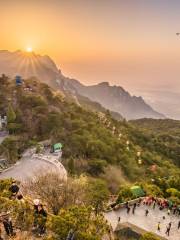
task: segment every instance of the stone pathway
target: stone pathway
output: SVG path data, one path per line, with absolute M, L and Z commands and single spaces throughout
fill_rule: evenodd
M 149 232 L 153 232 L 160 236 L 161 236 L 169 240 L 180 240 L 180 228 L 179 230 L 177 229 L 178 223 L 179 219 L 180 221 L 180 216 L 176 216 L 172 214 L 168 215 L 166 210 L 160 211 L 156 205 L 156 209 L 152 209 L 152 206 L 148 207 L 143 205 L 139 206 L 141 207 L 137 207 L 134 216 L 132 213 L 132 209 L 129 214 L 128 216 L 126 209 L 124 208 L 106 213 L 105 212 L 105 217 L 111 225 L 114 231 L 117 226 L 118 222 L 118 217 L 121 217 L 121 221 L 119 222 L 123 223 L 128 222 L 137 226 Z M 172 225 L 169 238 L 165 233 L 166 229 L 166 226 L 170 223 L 168 222 L 172 222 Z M 159 221 L 161 224 L 161 229 L 159 233 L 157 230 L 157 225 Z M 149 213 L 147 217 L 145 215 L 145 210 L 148 209 Z M 163 216 L 165 216 L 165 220 L 163 220 Z

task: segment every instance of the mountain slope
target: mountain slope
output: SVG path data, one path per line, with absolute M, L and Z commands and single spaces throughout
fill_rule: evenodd
M 152 118 L 163 118 L 165 116 L 155 111 L 140 97 L 132 96 L 121 87 L 111 86 L 107 83 L 104 82 L 97 85 L 91 86 L 85 86 L 76 80 L 68 78 L 64 76 L 50 57 L 46 56 L 41 56 L 34 53 L 26 53 L 19 51 L 14 52 L 4 51 L 0 51 L 0 73 L 4 73 L 12 78 L 17 75 L 20 75 L 24 78 L 28 78 L 34 76 L 38 78 L 41 81 L 47 84 L 55 89 L 59 89 L 65 92 L 69 92 L 75 96 L 81 95 L 88 98 L 94 102 L 98 102 L 105 108 L 123 115 L 127 119 Z
M 16 75 L 20 75 L 24 78 L 36 77 L 42 81 L 50 85 L 55 88 L 59 87 L 58 86 L 58 79 L 60 82 L 61 78 L 61 74 L 57 68 L 55 64 L 51 59 L 51 58 L 45 55 L 45 56 L 38 55 L 32 52 L 33 53 L 28 53 L 20 51 L 12 52 L 8 52 L 10 51 L 2 50 L 4 51 L 0 51 L 0 73 L 8 75 L 11 78 L 15 77 Z
M 142 97 L 131 96 L 130 94 L 121 87 L 119 86 L 110 86 L 108 82 L 103 82 L 99 84 L 91 86 L 85 86 L 76 80 L 70 80 L 71 86 L 72 84 L 79 94 L 87 97 L 92 100 L 99 102 L 103 106 L 108 109 L 110 109 L 113 111 L 121 113 L 126 119 L 137 119 L 146 117 L 147 118 L 165 118 L 165 116 L 155 111 L 147 104 L 145 102 Z
M 131 121 L 131 122 L 137 129 L 142 130 L 140 131 L 151 139 L 148 144 L 149 144 L 149 147 L 150 151 L 153 145 L 156 149 L 158 151 L 165 155 L 167 158 L 172 159 L 174 163 L 180 166 L 180 121 L 176 120 L 166 119 L 162 120 L 148 119 L 139 119 L 141 120 Z
M 150 171 L 151 165 L 157 164 L 157 169 L 156 176 L 173 175 L 179 170 L 173 163 L 174 159 L 174 155 L 169 158 L 162 149 L 171 150 L 161 143 L 161 149 L 156 147 L 159 143 L 154 141 L 149 135 L 142 133 L 138 128 L 131 125 L 125 121 L 118 121 L 111 117 L 110 112 L 98 113 L 84 108 L 74 103 L 64 96 L 62 92 L 53 91 L 49 86 L 34 79 L 25 80 L 22 86 L 16 86 L 15 81 L 10 80 L 5 81 L 0 77 L 0 115 L 8 115 L 8 129 L 11 136 L 5 140 L 0 148 L 0 153 L 6 156 L 10 162 L 14 162 L 26 148 L 46 139 L 51 139 L 52 143 L 61 142 L 63 145 L 63 158 L 66 165 L 72 172 L 79 173 L 86 172 L 90 174 L 98 176 L 103 172 L 105 167 L 112 166 L 120 167 L 127 178 L 133 180 L 139 180 L 143 174 L 148 179 L 154 177 L 154 172 Z M 141 151 L 142 165 L 138 164 L 137 151 Z M 107 171 L 107 175 L 111 174 Z

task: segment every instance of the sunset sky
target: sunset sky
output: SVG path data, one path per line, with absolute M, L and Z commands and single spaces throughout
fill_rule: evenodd
M 1 17 L 0 24 L 0 49 L 5 49 L 13 51 L 20 49 L 24 50 L 28 47 L 32 47 L 35 52 L 42 54 L 47 54 L 53 58 L 65 75 L 76 78 L 86 84 L 92 84 L 103 81 L 108 81 L 114 84 L 120 85 L 134 93 L 143 95 L 152 102 L 152 93 L 159 91 L 163 91 L 167 93 L 175 93 L 180 97 L 180 37 L 176 36 L 176 32 L 180 32 L 180 0 L 28 0 L 0 0 Z

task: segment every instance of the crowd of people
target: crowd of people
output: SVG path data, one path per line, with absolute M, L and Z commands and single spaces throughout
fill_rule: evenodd
M 180 209 L 176 204 L 173 204 L 169 202 L 167 201 L 169 200 L 152 197 L 144 197 L 146 198 L 141 198 L 137 201 L 132 204 L 130 202 L 126 202 L 125 205 L 125 207 L 127 214 L 135 214 L 137 207 L 139 207 L 141 205 L 145 206 L 145 217 L 148 217 L 149 213 L 149 207 L 152 207 L 152 210 L 157 209 L 155 208 L 159 209 L 159 211 L 165 210 L 166 208 L 167 212 L 166 211 L 167 215 L 172 215 L 176 216 L 179 220 L 176 224 L 178 225 L 176 227 L 178 231 L 180 228 Z M 169 222 L 166 227 L 165 235 L 170 236 L 171 229 L 173 224 L 175 224 L 175 223 Z M 160 220 L 157 224 L 157 231 L 160 232 L 161 232 L 161 222 Z M 164 214 L 162 218 L 162 221 L 166 219 L 166 214 Z M 121 216 L 118 216 L 118 224 L 121 220 Z
M 145 199 L 144 197 L 143 203 L 144 205 L 151 206 L 153 205 L 153 209 L 155 209 L 157 206 L 159 209 L 160 210 L 167 209 L 168 215 L 172 212 L 175 215 L 179 215 L 180 217 L 180 207 L 179 207 L 175 204 L 173 204 L 167 200 L 166 199 L 151 197 L 146 197 Z
M 180 208 L 175 204 L 170 204 L 170 202 L 168 200 L 159 198 L 151 197 L 147 197 L 143 200 L 143 204 L 148 206 L 152 206 L 153 209 L 157 208 L 161 211 L 165 209 L 167 210 L 167 214 L 169 215 L 172 214 L 178 216 L 180 216 Z M 166 227 L 166 229 L 165 233 L 168 237 L 170 234 L 171 229 L 172 225 L 172 221 L 171 223 L 170 221 Z M 159 221 L 157 225 L 157 231 L 160 232 L 161 230 L 161 222 Z M 179 220 L 177 225 L 177 229 L 180 229 L 180 220 Z M 147 208 L 145 211 L 145 215 L 147 216 L 149 212 L 149 211 Z M 164 220 L 166 219 L 165 215 L 161 218 Z

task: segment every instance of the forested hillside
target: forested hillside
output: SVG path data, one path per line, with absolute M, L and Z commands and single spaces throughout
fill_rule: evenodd
M 27 148 L 34 146 L 38 148 L 38 142 L 51 139 L 51 143 L 61 142 L 63 146 L 63 153 L 62 162 L 69 174 L 68 181 L 63 183 L 58 176 L 41 176 L 27 187 L 27 195 L 41 197 L 51 215 L 48 217 L 47 232 L 54 237 L 46 239 L 58 239 L 67 236 L 71 228 L 76 229 L 77 239 L 98 240 L 110 233 L 109 229 L 102 217 L 102 213 L 107 205 L 110 193 L 118 195 L 116 203 L 129 200 L 135 197 L 130 190 L 131 185 L 137 184 L 141 186 L 147 195 L 158 197 L 164 197 L 170 200 L 175 204 L 180 204 L 180 170 L 178 165 L 179 123 L 168 120 L 159 121 L 143 120 L 128 122 L 124 120 L 119 121 L 112 117 L 111 113 L 100 106 L 86 104 L 86 99 L 75 99 L 61 92 L 52 90 L 49 86 L 40 82 L 36 79 L 25 80 L 18 86 L 14 80 L 10 80 L 3 75 L 0 79 L 0 115 L 7 115 L 7 128 L 9 135 L 0 146 L 0 156 L 6 159 L 10 165 L 16 162 Z M 29 234 L 28 239 L 32 236 L 31 229 L 33 223 L 32 206 L 25 202 L 23 213 L 19 211 L 19 205 L 15 202 L 8 201 L 8 181 L 0 181 L 1 193 L 2 211 L 6 211 L 10 206 L 16 226 L 23 224 L 22 234 L 24 230 Z M 28 213 L 28 218 L 25 222 L 22 218 Z
M 118 121 L 112 118 L 109 112 L 103 113 L 87 110 L 67 98 L 60 92 L 56 92 L 46 85 L 34 79 L 25 80 L 23 86 L 16 86 L 14 81 L 8 81 L 4 76 L 0 78 L 0 110 L 1 114 L 7 113 L 8 119 L 8 129 L 10 133 L 10 137 L 5 140 L 1 146 L 1 154 L 6 156 L 10 162 L 15 162 L 24 150 L 42 140 L 51 139 L 52 143 L 59 141 L 63 143 L 63 160 L 65 165 L 69 170 L 73 174 L 87 173 L 93 176 L 102 176 L 106 179 L 111 175 L 113 176 L 112 169 L 108 169 L 108 167 L 116 166 L 124 178 L 129 181 L 136 181 L 142 179 L 142 177 L 149 179 L 159 177 L 175 176 L 179 174 L 179 169 L 174 165 L 178 163 L 178 154 L 172 153 L 171 150 L 164 141 L 158 142 L 152 134 L 146 134 L 137 128 L 125 121 Z M 175 136 L 170 137 L 175 140 Z M 176 141 L 176 145 L 180 142 Z M 169 156 L 166 152 L 169 151 Z
M 131 121 L 132 124 L 139 129 L 139 133 L 140 135 L 144 135 L 144 138 L 148 138 L 149 140 L 148 142 L 144 141 L 144 145 L 150 150 L 154 150 L 158 152 L 174 162 L 177 166 L 180 166 L 180 121 L 176 120 L 166 119 L 162 120 L 146 119 L 140 119 L 142 120 Z M 139 141 L 143 142 L 141 138 L 139 138 Z

